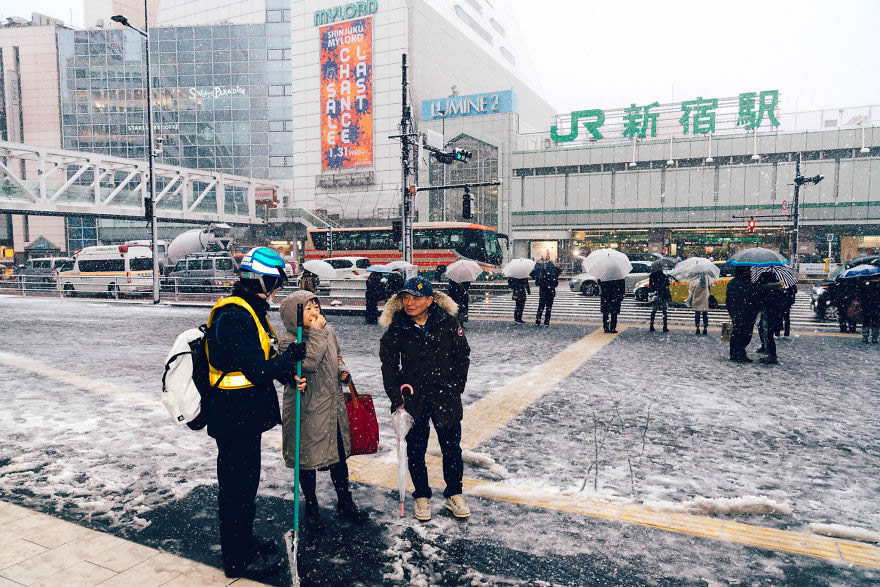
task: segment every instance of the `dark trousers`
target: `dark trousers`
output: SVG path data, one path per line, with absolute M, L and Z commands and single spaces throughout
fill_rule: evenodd
M 539 301 L 536 319 L 536 323 L 540 325 L 542 314 L 546 309 L 546 313 L 544 319 L 544 324 L 549 324 L 550 320 L 552 307 L 555 297 L 556 289 L 549 289 L 541 288 L 539 294 Z
M 337 425 L 337 441 L 339 461 L 329 467 L 330 474 L 338 499 L 342 499 L 349 494 L 349 471 L 347 465 L 344 448 L 340 432 Z M 316 492 L 316 470 L 310 470 L 300 469 L 299 476 L 299 482 L 304 496 L 307 501 L 317 501 Z
M 784 332 L 784 336 L 790 336 L 790 323 L 791 305 L 786 305 L 782 317 L 782 325 Z M 777 333 L 778 336 L 778 330 Z
M 880 337 L 880 313 L 866 309 L 864 306 L 862 310 L 863 318 L 863 324 L 862 328 L 863 338 L 866 343 L 869 339 L 869 333 L 872 341 L 876 343 Z
M 603 313 L 603 328 L 605 332 L 611 332 L 616 331 L 617 319 L 617 313 Z
M 366 303 L 366 307 L 365 320 L 366 324 L 377 324 L 379 315 L 380 315 L 377 305 L 378 303 L 378 299 L 369 296 L 365 298 Z
M 757 312 L 750 311 L 738 316 L 732 316 L 732 330 L 730 340 L 730 359 L 741 358 L 747 356 L 746 349 L 751 341 L 753 333 Z
M 248 564 L 254 553 L 253 525 L 255 514 L 255 500 L 260 480 L 261 464 L 261 434 L 245 436 L 219 437 L 215 439 L 218 447 L 217 468 L 218 492 L 218 508 L 220 527 L 220 539 L 223 562 L 226 569 L 235 566 Z
M 659 310 L 662 311 L 663 323 L 663 328 L 666 329 L 668 328 L 668 302 L 656 302 L 656 301 L 652 304 L 652 308 L 650 318 L 650 327 L 653 328 L 657 311 Z
M 840 332 L 856 332 L 857 322 L 848 318 L 848 314 L 849 302 L 841 306 L 837 306 L 838 310 L 838 317 Z
M 701 312 L 694 312 L 694 319 L 695 327 L 699 330 L 700 319 L 702 315 L 703 327 L 705 331 L 708 327 L 708 312 L 703 311 Z
M 761 345 L 767 352 L 768 357 L 777 357 L 777 351 L 774 333 L 776 321 L 771 312 L 767 311 L 762 311 L 760 315 L 759 335 L 761 341 Z
M 434 426 L 441 449 L 443 466 L 443 473 L 446 486 L 443 494 L 446 498 L 462 493 L 463 462 L 460 445 L 461 437 L 461 426 L 460 421 L 445 428 L 438 428 L 436 422 L 430 400 L 425 400 L 421 414 L 406 437 L 408 464 L 411 479 L 415 490 L 413 494 L 413 498 L 432 497 L 432 492 L 429 483 L 425 459 L 429 436 L 429 422 L 434 420 Z
M 514 318 L 515 321 L 522 321 L 522 318 L 525 305 L 525 299 L 515 299 L 515 303 Z

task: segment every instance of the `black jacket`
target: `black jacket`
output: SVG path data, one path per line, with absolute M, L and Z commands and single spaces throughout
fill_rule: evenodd
M 616 313 L 620 313 L 621 305 L 625 295 L 625 279 L 616 280 L 600 281 L 600 309 L 603 314 Z
M 453 281 L 450 282 L 447 293 L 458 306 L 458 316 L 467 318 L 469 306 L 469 296 L 468 291 L 470 286 L 470 282 L 465 282 L 461 283 Z
M 729 314 L 733 320 L 750 319 L 754 319 L 759 309 L 759 302 L 755 288 L 751 282 L 749 277 L 744 275 L 740 276 L 735 276 L 728 284 L 726 292 L 726 306 Z
M 366 281 L 366 286 L 365 299 L 374 304 L 381 300 L 386 300 L 386 286 L 383 282 L 383 274 L 376 272 L 372 272 Z
M 649 284 L 648 288 L 649 292 L 656 293 L 658 301 L 671 300 L 671 294 L 669 290 L 670 282 L 669 277 L 662 271 L 655 271 L 650 273 L 649 278 Z
M 470 349 L 463 331 L 455 317 L 457 306 L 446 294 L 435 291 L 434 302 L 429 309 L 429 319 L 425 329 L 419 328 L 403 310 L 401 300 L 395 295 L 386 305 L 379 323 L 388 327 L 380 342 L 380 354 L 384 387 L 391 402 L 393 412 L 402 403 L 400 385 L 410 384 L 414 394 L 405 396 L 405 409 L 416 419 L 421 415 L 425 400 L 430 398 L 435 426 L 442 429 L 461 421 L 463 414 L 461 397 L 466 383 L 470 360 Z
M 861 280 L 857 287 L 857 296 L 863 317 L 866 316 L 876 316 L 880 315 L 880 283 L 875 279 L 870 280 Z
M 209 398 L 207 431 L 211 437 L 260 434 L 281 423 L 278 397 L 273 381 L 278 380 L 285 383 L 293 380 L 296 362 L 305 356 L 305 345 L 291 345 L 286 351 L 266 360 L 260 344 L 258 330 L 250 314 L 242 306 L 230 305 L 219 309 L 215 315 L 207 336 L 208 351 L 211 364 L 221 371 L 241 371 L 254 386 L 239 390 L 212 390 Z M 269 303 L 239 283 L 233 288 L 232 295 L 242 297 L 252 308 L 266 330 L 271 333 L 267 314 Z

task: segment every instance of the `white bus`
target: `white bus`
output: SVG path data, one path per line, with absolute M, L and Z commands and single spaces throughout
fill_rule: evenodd
M 146 294 L 152 291 L 152 255 L 149 247 L 142 246 L 114 245 L 85 247 L 75 254 L 73 267 L 58 274 L 58 286 L 66 296 L 73 296 L 79 293 L 106 293 L 115 297 L 122 293 L 133 294 Z

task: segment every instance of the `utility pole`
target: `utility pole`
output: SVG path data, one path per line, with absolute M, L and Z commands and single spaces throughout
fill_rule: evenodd
M 408 103 L 407 62 L 407 56 L 405 52 L 402 56 L 402 110 L 400 127 L 401 131 L 401 152 L 402 184 L 401 188 L 402 206 L 401 216 L 402 222 L 402 259 L 412 264 L 413 257 L 412 252 L 412 224 L 411 211 L 412 205 L 411 196 L 408 184 L 409 176 L 409 168 L 411 121 L 411 115 Z
M 799 152 L 796 164 L 796 169 L 794 181 L 793 214 L 793 222 L 792 237 L 793 243 L 791 261 L 791 266 L 797 270 L 798 264 L 797 258 L 799 245 L 799 189 L 802 184 L 809 183 L 817 184 L 823 180 L 824 176 L 820 174 L 815 176 L 809 177 L 802 176 L 800 171 L 801 161 L 801 155 Z

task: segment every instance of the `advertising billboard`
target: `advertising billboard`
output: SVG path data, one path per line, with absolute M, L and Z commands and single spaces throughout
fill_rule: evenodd
M 330 170 L 372 165 L 373 159 L 372 49 L 372 19 L 367 17 L 320 28 L 321 108 L 321 134 L 322 170 Z

